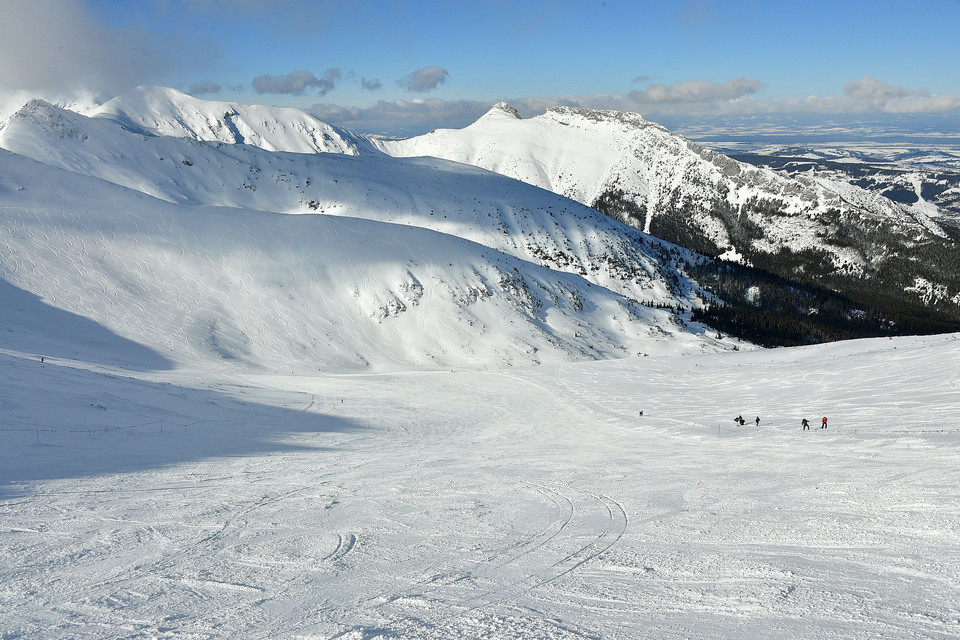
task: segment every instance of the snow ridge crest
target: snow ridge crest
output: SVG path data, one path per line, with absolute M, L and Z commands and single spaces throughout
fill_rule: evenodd
M 663 126 L 645 119 L 639 113 L 563 106 L 555 106 L 547 110 L 545 115 L 559 122 L 568 122 L 574 118 L 578 118 L 597 123 L 619 123 L 637 129 L 652 127 L 668 132 Z

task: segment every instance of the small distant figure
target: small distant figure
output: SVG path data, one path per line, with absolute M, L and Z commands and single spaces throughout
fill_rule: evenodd
M 821 429 L 827 429 L 827 424 L 828 422 L 827 417 L 824 416 L 822 419 L 822 424 Z
M 639 411 L 639 416 L 643 417 L 642 416 L 644 415 L 644 411 L 642 410 Z
M 803 419 L 802 420 L 802 430 L 809 430 L 810 426 L 809 421 L 805 418 Z
M 735 418 L 735 423 L 739 424 L 741 426 L 745 425 L 745 421 L 741 414 L 737 416 L 739 417 Z
M 44 363 L 44 358 L 45 357 L 41 356 L 40 361 L 42 363 Z
M 755 420 L 756 427 L 757 425 L 758 427 L 760 423 L 760 419 L 758 415 Z

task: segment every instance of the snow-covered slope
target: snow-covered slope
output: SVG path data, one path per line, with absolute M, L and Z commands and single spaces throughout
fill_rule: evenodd
M 762 638 L 785 640 L 874 640 L 878 638 L 956 638 L 960 616 L 960 432 L 956 423 L 956 381 L 943 373 L 960 358 L 960 335 L 844 342 L 805 348 L 661 358 L 638 358 L 480 372 L 418 372 L 374 376 L 237 375 L 212 359 L 196 370 L 140 374 L 0 351 L 0 605 L 5 636 L 36 639 L 245 638 L 632 640 Z M 829 416 L 828 430 L 800 431 L 800 419 Z M 740 428 L 731 419 L 740 413 L 752 421 Z
M 12 331 L 1 337 L 3 346 L 120 363 L 147 369 L 161 360 L 198 363 L 214 358 L 225 363 L 297 371 L 497 366 L 512 364 L 719 348 L 674 314 L 637 305 L 637 296 L 677 301 L 670 288 L 683 285 L 679 276 L 634 245 L 636 232 L 559 197 L 488 172 L 441 161 L 403 161 L 384 156 L 355 157 L 338 154 L 278 154 L 251 147 L 134 134 L 107 120 L 86 118 L 37 101 L 13 119 L 4 132 L 4 141 L 51 164 L 42 164 L 18 154 L 2 152 L 0 178 L 0 270 L 7 309 L 28 304 L 48 316 L 46 339 L 24 313 L 5 312 Z M 106 344 L 126 344 L 114 355 L 62 350 L 62 344 L 79 320 Z M 126 340 L 150 351 L 128 357 Z M 549 250 L 538 266 L 527 259 Z M 588 272 L 583 266 L 587 258 L 600 266 Z M 533 233 L 554 243 L 533 243 Z
M 461 130 L 438 129 L 422 136 L 400 140 L 376 140 L 379 147 L 394 156 L 434 156 L 483 167 L 567 196 L 588 205 L 594 202 L 618 180 L 625 171 L 625 151 L 649 149 L 651 140 L 674 140 L 667 130 L 634 114 L 606 112 L 596 112 L 598 117 L 590 117 L 589 112 L 557 107 L 536 118 L 522 120 L 516 110 L 505 103 L 499 103 L 473 124 Z M 647 175 L 632 175 L 639 195 L 655 198 L 658 194 L 649 179 L 658 168 L 652 165 Z M 664 152 L 663 162 L 671 158 Z
M 111 121 L 84 117 L 37 100 L 25 106 L 0 133 L 0 146 L 33 159 L 67 170 L 97 177 L 176 203 L 223 206 L 288 213 L 319 213 L 363 218 L 425 228 L 456 236 L 540 265 L 578 275 L 633 299 L 664 304 L 692 304 L 695 293 L 675 267 L 664 264 L 667 254 L 678 250 L 566 198 L 491 172 L 438 159 L 397 159 L 377 152 L 353 157 L 340 154 L 299 154 L 268 152 L 260 148 L 133 133 Z
M 510 106 L 501 103 L 473 124 L 461 130 L 438 130 L 409 140 L 377 141 L 380 147 L 394 156 L 435 156 L 479 166 L 535 184 L 600 209 L 654 234 L 711 255 L 735 256 L 788 277 L 806 271 L 827 272 L 838 277 L 877 278 L 891 269 L 888 259 L 925 243 L 950 250 L 946 232 L 928 215 L 842 181 L 803 176 L 789 177 L 771 170 L 754 167 L 692 143 L 635 114 L 557 107 L 536 118 L 520 119 Z M 943 301 L 957 294 L 958 274 L 952 274 L 936 283 L 944 287 Z M 903 289 L 900 282 L 880 282 L 892 291 Z M 791 259 L 781 260 L 782 253 L 789 251 Z M 910 267 L 899 263 L 894 270 Z M 778 271 L 777 263 L 788 265 Z
M 110 100 L 97 108 L 82 111 L 84 115 L 113 120 L 136 132 L 232 144 L 247 144 L 271 151 L 284 151 L 304 153 L 341 153 L 354 155 L 370 148 L 370 144 L 365 138 L 350 131 L 323 122 L 299 109 L 235 103 L 197 99 L 171 88 L 142 86 L 134 90 Z

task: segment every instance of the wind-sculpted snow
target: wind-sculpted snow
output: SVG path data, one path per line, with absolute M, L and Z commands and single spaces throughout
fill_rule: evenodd
M 710 349 L 710 341 L 695 335 L 672 314 L 647 308 L 576 275 L 555 272 L 463 239 L 413 226 L 319 214 L 294 216 L 237 209 L 175 205 L 89 177 L 60 171 L 3 151 L 2 159 L 0 247 L 0 278 L 59 309 L 92 320 L 104 328 L 177 362 L 202 362 L 212 359 L 228 364 L 297 371 L 499 366 L 504 364 L 634 355 L 638 352 Z M 64 321 L 47 340 L 62 341 L 73 329 Z M 27 320 L 13 329 L 26 335 L 40 331 Z M 42 336 L 33 335 L 29 343 L 42 354 Z M 15 346 L 0 335 L 0 345 Z

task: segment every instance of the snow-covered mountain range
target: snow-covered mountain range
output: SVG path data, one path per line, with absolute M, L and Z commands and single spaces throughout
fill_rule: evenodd
M 757 166 L 769 167 L 792 176 L 805 174 L 836 181 L 848 182 L 865 189 L 880 193 L 889 199 L 928 212 L 937 219 L 938 224 L 954 238 L 960 237 L 960 151 L 951 148 L 911 148 L 902 143 L 883 145 L 874 143 L 852 148 L 838 148 L 833 145 L 819 146 L 771 145 L 729 150 L 728 155 Z
M 953 251 L 948 226 L 939 225 L 936 208 L 906 206 L 852 185 L 812 175 L 790 176 L 737 161 L 696 145 L 635 114 L 557 108 L 525 121 L 503 103 L 463 130 L 442 130 L 407 140 L 371 139 L 319 121 L 300 110 L 198 100 L 171 89 L 144 87 L 99 105 L 66 100 L 61 107 L 35 98 L 12 110 L 0 128 L 4 173 L 5 247 L 0 274 L 7 283 L 176 360 L 215 356 L 273 367 L 380 367 L 478 365 L 722 348 L 685 314 L 653 307 L 692 308 L 711 297 L 691 276 L 701 256 L 658 238 L 819 284 L 872 281 L 878 290 L 955 310 L 960 302 L 959 275 L 917 251 Z
M 847 289 L 861 288 L 865 280 L 895 296 L 907 291 L 914 301 L 943 305 L 954 315 L 960 302 L 960 274 L 944 255 L 957 253 L 954 221 L 942 224 L 942 212 L 922 201 L 910 207 L 846 182 L 811 173 L 791 176 L 745 163 L 695 144 L 635 114 L 556 107 L 537 117 L 522 120 L 509 105 L 501 103 L 473 124 L 461 130 L 438 130 L 412 139 L 379 141 L 379 146 L 391 155 L 440 157 L 479 166 L 534 184 L 600 209 L 647 232 L 701 252 L 751 264 L 792 279 L 808 274 L 830 286 L 845 282 Z
M 699 301 L 699 290 L 677 266 L 691 255 L 568 199 L 489 171 L 443 160 L 391 158 L 332 128 L 310 130 L 302 113 L 289 110 L 261 111 L 193 100 L 166 90 L 140 90 L 85 116 L 36 99 L 26 104 L 0 129 L 3 222 L 0 276 L 23 296 L 35 295 L 58 309 L 83 317 L 173 360 L 194 361 L 213 356 L 230 361 L 305 370 L 494 365 L 723 348 L 677 313 L 640 304 L 690 307 Z M 248 139 L 266 146 L 300 150 L 305 141 L 336 140 L 325 153 L 281 151 L 220 139 L 231 131 L 226 119 Z M 19 323 L 14 333 L 33 334 L 30 324 Z

